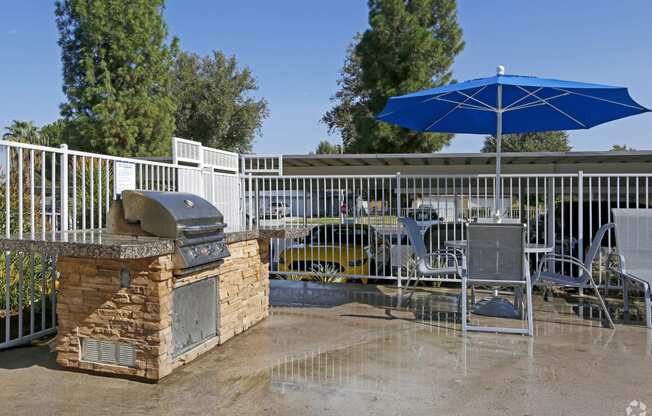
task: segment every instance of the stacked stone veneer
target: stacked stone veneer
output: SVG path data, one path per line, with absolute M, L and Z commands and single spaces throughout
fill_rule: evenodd
M 173 276 L 171 255 L 131 260 L 60 257 L 57 266 L 60 273 L 57 309 L 58 318 L 57 361 L 63 367 L 157 380 L 167 375 L 175 368 L 186 363 L 216 345 L 223 343 L 268 316 L 269 310 L 269 274 L 267 246 L 266 241 L 253 239 L 228 244 L 231 255 L 218 267 L 178 279 Z M 177 287 L 217 276 L 217 336 L 181 356 L 172 358 L 172 291 Z M 81 360 L 81 341 L 83 337 L 132 344 L 135 350 L 135 361 L 133 367 L 88 362 Z M 121 289 L 120 270 L 125 267 L 129 269 L 131 277 L 130 286 Z

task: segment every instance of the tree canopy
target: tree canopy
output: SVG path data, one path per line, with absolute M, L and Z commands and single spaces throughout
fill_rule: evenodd
M 332 143 L 330 141 L 326 140 L 322 140 L 318 145 L 315 150 L 315 154 L 340 154 L 342 150 L 341 145 Z
M 164 0 L 58 0 L 56 4 L 56 20 L 62 52 L 63 76 L 63 90 L 68 100 L 61 106 L 61 113 L 66 121 L 66 138 L 73 146 L 90 151 L 124 156 L 161 155 L 168 153 L 171 138 L 174 131 L 174 115 L 175 105 L 171 92 L 174 40 L 172 47 L 166 44 L 167 28 L 162 15 Z
M 45 146 L 55 147 L 62 143 L 62 133 L 63 123 L 60 121 L 53 122 L 40 128 L 35 125 L 33 121 L 29 121 L 13 120 L 11 124 L 5 127 L 5 131 L 1 138 L 6 140 Z
M 42 139 L 43 144 L 47 146 L 58 146 L 64 142 L 65 134 L 66 124 L 64 120 L 59 119 L 51 123 L 45 125 L 40 128 L 40 132 Z
M 5 127 L 5 132 L 2 136 L 4 140 L 13 141 L 24 143 L 29 143 L 38 145 L 42 145 L 39 129 L 34 123 L 33 121 L 13 120 L 11 124 Z
M 333 108 L 326 113 L 322 119 L 332 133 L 340 133 L 347 152 L 430 152 L 439 150 L 450 142 L 452 134 L 419 133 L 377 121 L 373 117 L 381 111 L 389 97 L 446 84 L 452 81 L 451 68 L 455 57 L 463 48 L 462 31 L 457 21 L 456 0 L 369 0 L 369 29 L 356 37 L 349 48 L 339 81 L 340 90 L 332 97 Z
M 568 134 L 564 131 L 553 131 L 551 132 L 540 132 L 503 135 L 501 141 L 501 151 L 506 152 L 566 152 L 572 149 L 568 139 Z M 494 136 L 487 136 L 484 141 L 482 152 L 496 152 L 496 142 Z
M 634 151 L 637 149 L 635 149 L 630 146 L 626 144 L 614 144 L 610 150 L 615 151 Z
M 175 115 L 177 136 L 198 141 L 209 147 L 242 152 L 249 151 L 255 137 L 259 132 L 263 121 L 268 115 L 267 104 L 264 99 L 255 98 L 251 95 L 258 90 L 257 82 L 248 68 L 239 69 L 235 57 L 226 57 L 221 51 L 214 51 L 211 56 L 201 57 L 195 54 L 182 52 L 177 56 L 174 67 L 174 77 L 173 92 L 177 105 Z

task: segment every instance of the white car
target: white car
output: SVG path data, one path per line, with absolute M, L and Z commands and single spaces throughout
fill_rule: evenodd
M 433 209 L 427 206 L 422 206 L 415 209 L 411 209 L 406 212 L 406 216 L 415 220 L 419 226 L 422 234 L 423 234 L 433 225 L 439 224 L 441 220 L 437 212 Z
M 284 202 L 271 202 L 269 206 L 263 211 L 263 218 L 284 218 L 290 214 L 289 209 Z

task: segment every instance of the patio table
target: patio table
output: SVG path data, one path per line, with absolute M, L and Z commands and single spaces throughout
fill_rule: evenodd
M 550 253 L 554 250 L 554 246 L 548 246 L 544 244 L 526 243 L 525 248 L 525 254 L 539 254 Z M 465 250 L 467 246 L 467 240 L 449 240 L 445 242 L 445 246 L 451 248 Z

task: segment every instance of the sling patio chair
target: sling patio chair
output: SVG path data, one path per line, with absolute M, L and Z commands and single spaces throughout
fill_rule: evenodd
M 652 274 L 652 209 L 612 209 L 615 226 L 616 248 L 621 263 L 618 271 L 623 278 L 623 288 L 624 312 L 629 312 L 629 287 L 632 282 L 643 286 L 644 293 L 646 326 L 652 329 L 651 296 Z
M 462 274 L 462 283 L 461 318 L 463 331 L 473 331 L 533 335 L 532 290 L 529 269 L 525 255 L 525 227 L 521 224 L 497 223 L 477 223 L 468 225 L 467 234 L 467 268 L 466 273 Z M 503 306 L 520 309 L 519 315 L 526 319 L 528 325 L 524 328 L 470 325 L 467 319 L 467 286 L 473 287 L 474 285 L 489 286 L 510 286 L 515 288 L 515 306 L 503 298 L 493 297 L 488 301 L 499 308 Z M 525 287 L 527 302 L 523 304 L 521 298 L 518 294 Z
M 544 290 L 544 298 L 546 287 L 556 285 L 564 287 L 572 287 L 583 288 L 588 286 L 592 287 L 604 313 L 610 328 L 615 329 L 612 319 L 605 302 L 601 295 L 593 277 L 592 268 L 592 264 L 601 246 L 602 240 L 607 232 L 614 228 L 614 224 L 609 223 L 602 226 L 595 235 L 583 262 L 579 258 L 568 255 L 553 253 L 547 254 L 541 257 L 537 269 L 535 284 L 541 282 Z M 573 266 L 578 270 L 578 276 L 572 276 Z M 559 267 L 563 265 L 567 265 L 567 267 Z M 561 272 L 555 271 L 561 269 Z
M 461 266 L 464 262 L 462 250 L 446 248 L 434 250 L 429 253 L 426 246 L 418 225 L 413 218 L 402 217 L 398 219 L 403 226 L 413 249 L 416 262 L 416 271 L 413 276 L 408 276 L 408 280 L 405 287 L 408 295 L 403 298 L 409 302 L 418 284 L 423 277 L 431 278 L 435 278 L 439 277 L 443 280 L 449 281 L 455 279 L 460 279 L 463 271 Z M 454 275 L 453 279 L 444 277 Z

